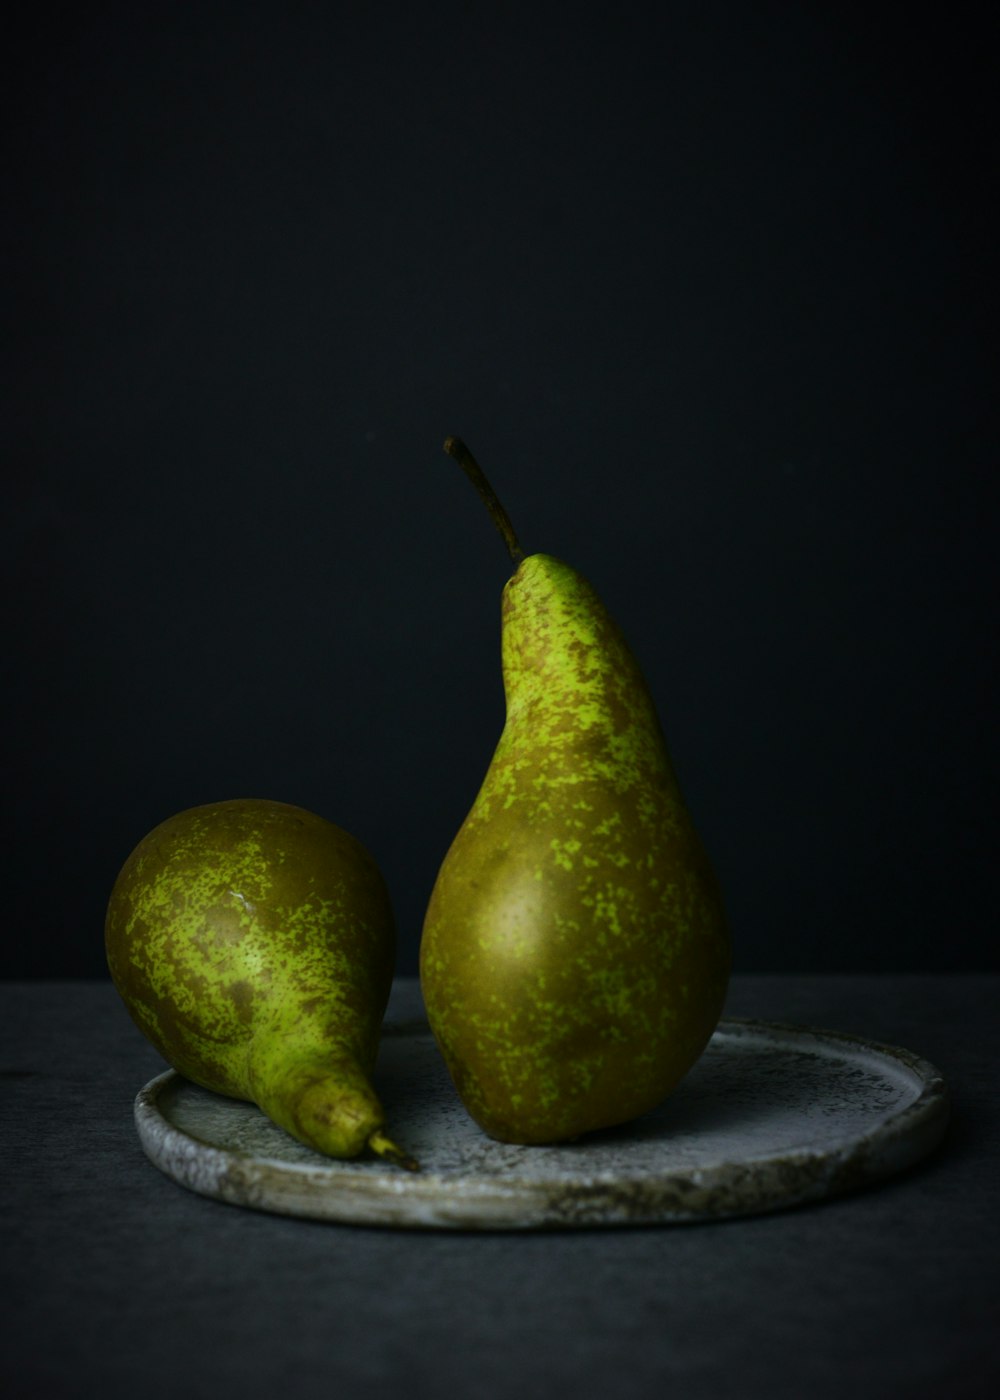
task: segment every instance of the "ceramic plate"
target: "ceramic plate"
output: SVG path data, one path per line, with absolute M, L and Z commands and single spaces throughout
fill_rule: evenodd
M 378 1160 L 332 1161 L 300 1144 L 270 1122 L 254 1105 L 214 1095 L 168 1070 L 141 1089 L 134 1108 L 138 1132 L 147 1155 L 174 1181 L 204 1195 L 249 1208 L 327 1220 L 404 1227 L 510 1229 L 662 1224 L 738 1216 L 792 1206 L 863 1186 L 914 1164 L 940 1141 L 948 1118 L 948 1097 L 942 1077 L 933 1067 L 908 1051 L 830 1032 L 754 1021 L 724 1020 L 687 1079 L 659 1109 L 628 1125 L 555 1147 L 512 1146 L 493 1142 L 466 1116 L 424 1021 L 385 1025 L 376 1081 L 393 1137 L 422 1163 L 418 1174 Z

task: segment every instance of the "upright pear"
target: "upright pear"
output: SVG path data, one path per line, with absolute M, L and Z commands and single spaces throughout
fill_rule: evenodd
M 374 859 L 351 834 L 309 811 L 279 802 L 246 799 L 199 806 L 174 815 L 151 831 L 131 853 L 115 882 L 106 916 L 105 945 L 111 976 L 135 1022 L 170 1065 L 191 1080 L 217 1093 L 255 1102 L 280 1128 L 332 1158 L 353 1158 L 367 1148 L 414 1166 L 384 1132 L 384 1113 L 370 1081 L 396 956 L 394 921 L 386 887 Z
M 588 582 L 570 566 L 544 553 L 525 557 L 504 510 L 465 445 L 451 438 L 444 445 L 472 477 L 507 542 L 515 570 L 502 592 L 502 657 L 507 719 L 484 781 L 440 868 L 426 914 L 420 950 L 420 978 L 430 1025 L 461 1098 L 472 1117 L 496 1140 L 528 1144 L 557 1142 L 634 1119 L 662 1102 L 699 1058 L 721 1015 L 730 969 L 730 943 L 720 889 L 679 789 L 650 692 L 622 634 Z

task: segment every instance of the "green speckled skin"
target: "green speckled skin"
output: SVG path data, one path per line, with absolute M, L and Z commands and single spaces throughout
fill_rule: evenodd
M 393 973 L 396 934 L 389 899 L 376 863 L 356 838 L 319 816 L 287 804 L 247 798 L 197 807 L 175 815 L 151 831 L 129 856 L 116 881 L 107 911 L 105 945 L 111 976 L 137 1025 L 175 1070 L 220 1094 L 253 1101 L 287 1132 L 332 1157 L 355 1157 L 384 1117 L 369 1080 Z
M 473 1118 L 495 1139 L 520 1143 L 556 1142 L 633 1119 L 662 1101 L 702 1053 L 721 1015 L 730 969 L 730 945 L 720 891 L 680 794 L 648 688 L 623 637 L 588 583 L 567 565 L 540 553 L 524 559 L 504 589 L 502 648 L 507 720 L 484 783 L 440 870 L 427 911 L 421 946 L 420 978 L 431 1027 L 462 1099 Z

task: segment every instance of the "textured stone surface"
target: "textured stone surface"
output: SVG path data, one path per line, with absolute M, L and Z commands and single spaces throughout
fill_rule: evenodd
M 528 1228 L 554 1224 L 587 1226 L 709 1219 L 774 1209 L 859 1186 L 910 1164 L 936 1145 L 945 1127 L 948 1106 L 941 1076 L 911 1055 L 844 1038 L 752 1022 L 725 1022 L 690 1076 L 659 1109 L 622 1128 L 552 1147 L 516 1146 L 492 1141 L 463 1110 L 416 1004 L 396 1000 L 384 1034 L 376 1082 L 394 1134 L 423 1165 L 419 1176 L 379 1162 L 334 1161 L 309 1150 L 276 1127 L 254 1106 L 213 1095 L 172 1074 L 160 1077 L 144 1090 L 136 1105 L 137 1123 L 148 1155 L 171 1177 L 192 1189 L 239 1205 L 336 1220 L 409 1226 Z

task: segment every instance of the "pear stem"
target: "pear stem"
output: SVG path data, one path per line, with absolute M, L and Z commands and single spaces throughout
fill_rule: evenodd
M 475 458 L 462 440 L 450 435 L 444 442 L 444 450 L 457 461 L 478 491 L 505 543 L 514 565 L 518 566 L 525 556 L 507 513 Z
M 380 1129 L 377 1129 L 369 1136 L 367 1146 L 379 1156 L 395 1161 L 407 1170 L 413 1172 L 417 1172 L 421 1170 L 419 1162 L 404 1151 L 396 1144 Z

